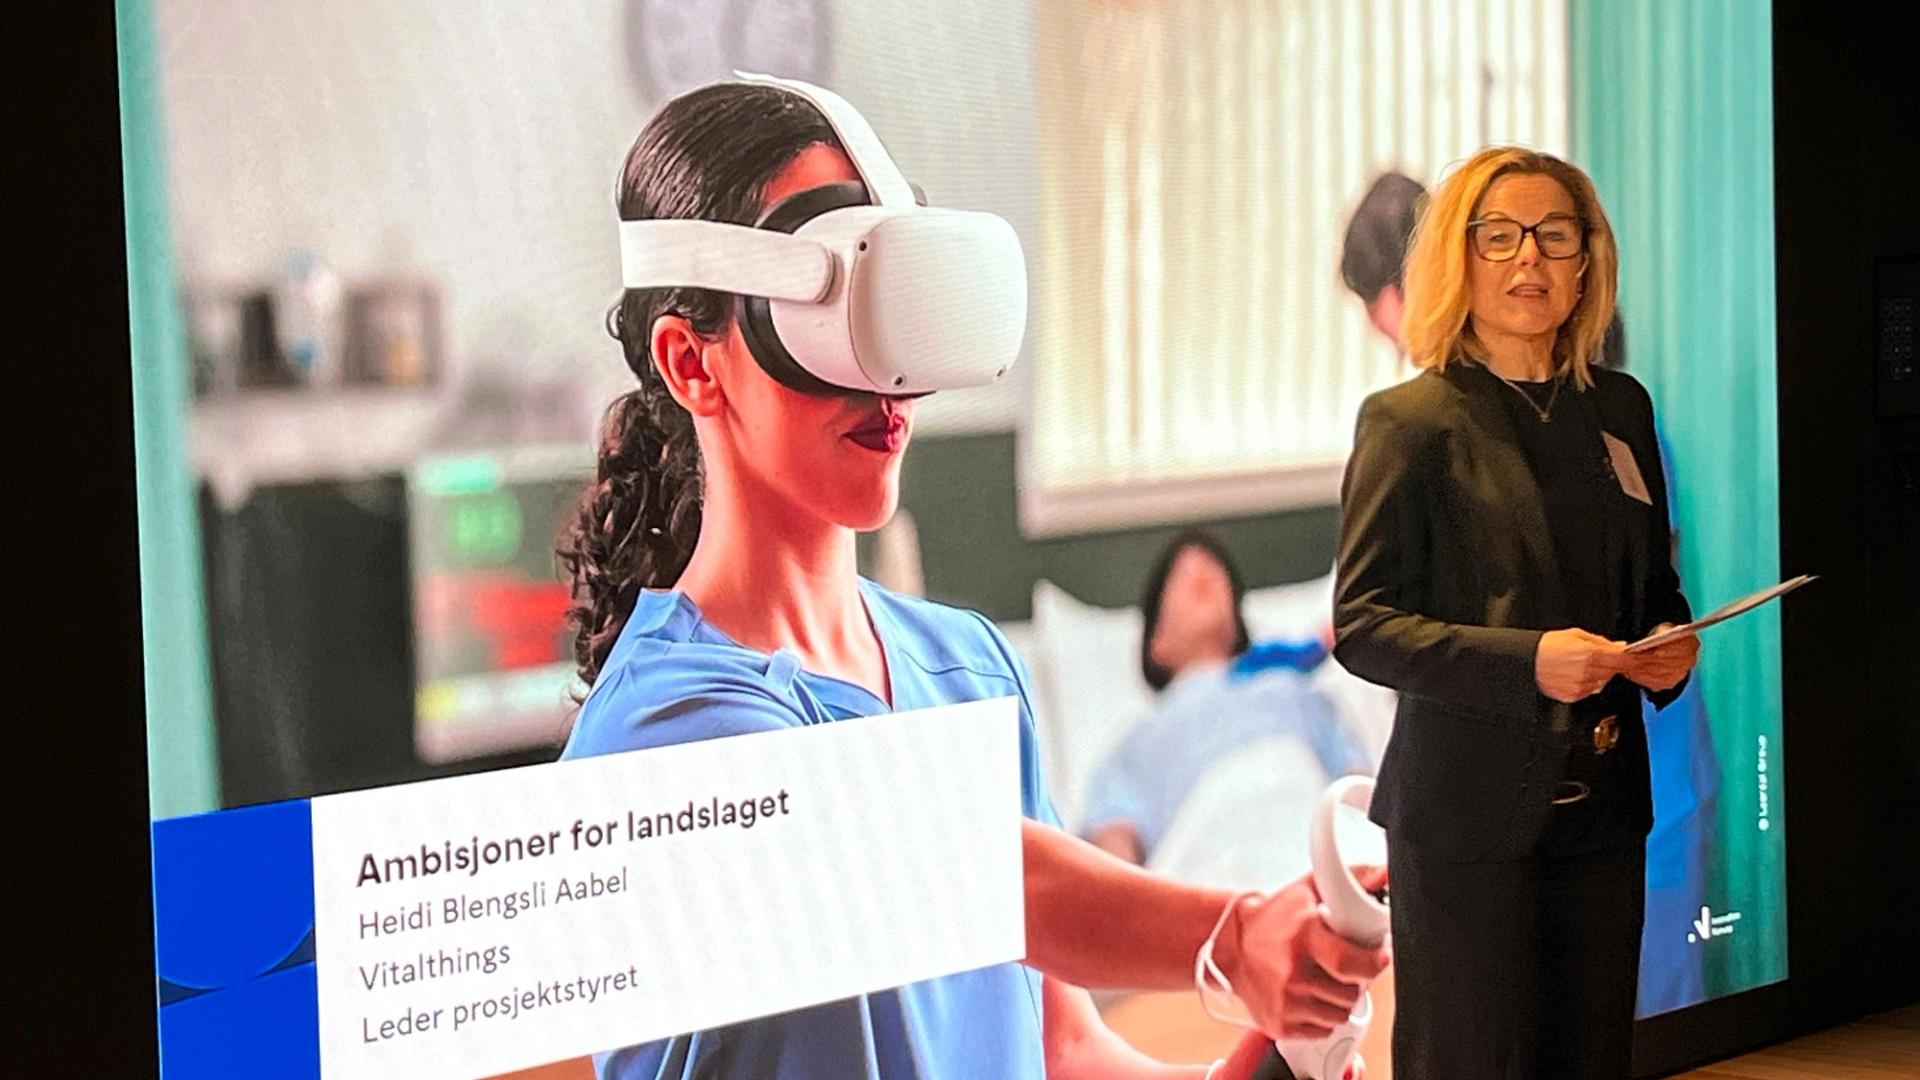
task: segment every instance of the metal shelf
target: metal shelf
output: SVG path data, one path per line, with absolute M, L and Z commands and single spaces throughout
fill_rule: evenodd
M 196 402 L 189 414 L 189 449 L 195 474 L 207 481 L 222 508 L 241 506 L 255 487 L 274 484 L 365 479 L 403 471 L 430 446 L 453 406 L 445 389 L 408 390 L 367 388 L 320 391 L 254 391 Z

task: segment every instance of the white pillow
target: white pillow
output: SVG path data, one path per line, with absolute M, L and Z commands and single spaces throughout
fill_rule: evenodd
M 1036 654 L 1037 642 L 1032 624 L 1028 622 L 1000 622 L 996 624 L 1017 656 L 1024 662 L 1036 683 L 1039 679 L 1039 660 Z M 1033 706 L 1037 709 L 1041 707 L 1041 689 L 1037 685 L 1032 688 L 1035 699 Z
M 1139 671 L 1139 647 L 1142 619 L 1138 608 L 1108 609 L 1085 603 L 1044 579 L 1033 591 L 1034 677 L 1045 706 L 1036 723 L 1041 727 L 1043 765 L 1056 809 L 1069 830 L 1079 829 L 1087 782 L 1097 767 L 1152 704 L 1154 694 Z
M 1297 640 L 1319 638 L 1332 617 L 1334 579 L 1331 571 L 1323 577 L 1304 582 L 1247 591 L 1242 609 L 1254 642 L 1278 638 Z

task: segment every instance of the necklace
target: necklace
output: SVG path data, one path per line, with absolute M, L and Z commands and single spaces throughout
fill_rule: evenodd
M 1487 370 L 1522 397 L 1543 423 L 1548 423 L 1551 419 L 1551 410 L 1556 401 L 1561 379 L 1557 377 L 1552 380 L 1553 385 L 1545 407 L 1537 403 L 1531 394 L 1521 387 L 1488 367 Z

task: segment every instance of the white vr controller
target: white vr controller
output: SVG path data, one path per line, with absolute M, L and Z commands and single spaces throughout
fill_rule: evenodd
M 1329 927 L 1354 944 L 1371 948 L 1381 946 L 1390 931 L 1389 908 L 1365 889 L 1338 848 L 1335 819 L 1343 804 L 1364 812 L 1369 808 L 1374 782 L 1369 777 L 1348 776 L 1333 783 L 1324 794 L 1311 823 L 1310 850 L 1313 876 L 1321 899 L 1320 915 Z M 1350 1064 L 1359 1061 L 1358 1047 L 1369 1026 L 1372 1013 L 1371 993 L 1364 989 L 1345 1023 L 1326 1036 L 1313 1039 L 1282 1039 L 1276 1050 L 1295 1080 L 1342 1080 Z

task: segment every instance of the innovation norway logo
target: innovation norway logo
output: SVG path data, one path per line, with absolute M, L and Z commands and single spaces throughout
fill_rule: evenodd
M 1723 937 L 1733 934 L 1736 925 L 1742 918 L 1742 914 L 1737 911 L 1715 915 L 1708 906 L 1702 905 L 1699 916 L 1691 921 L 1691 929 L 1687 936 L 1688 944 L 1695 944 L 1716 937 Z
M 197 1077 L 267 1076 L 314 1080 L 320 1077 L 310 805 L 304 800 L 163 820 L 152 826 L 161 1073 L 169 1080 Z

